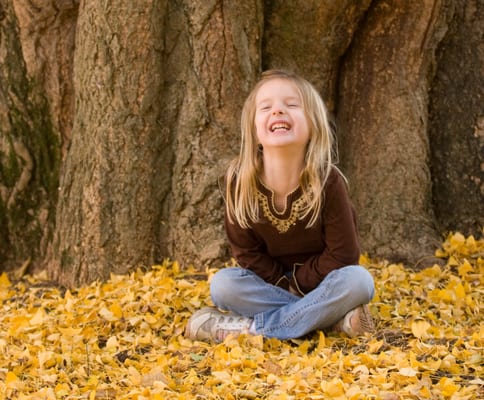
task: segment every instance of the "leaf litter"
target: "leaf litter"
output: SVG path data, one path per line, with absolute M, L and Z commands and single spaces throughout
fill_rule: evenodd
M 482 317 L 484 286 L 484 240 L 450 233 L 435 254 L 442 262 L 418 271 L 385 261 L 374 261 L 363 255 L 360 260 L 375 277 L 376 294 L 370 306 L 377 323 L 377 331 L 373 334 L 354 338 L 317 332 L 300 339 L 284 341 L 245 335 L 227 338 L 224 343 L 215 345 L 186 339 L 183 335 L 184 327 L 191 314 L 202 306 L 211 305 L 208 283 L 216 270 L 208 268 L 203 272 L 193 266 L 182 269 L 177 262 L 168 260 L 148 270 L 141 269 L 126 275 L 112 275 L 109 281 L 69 290 L 37 277 L 28 276 L 13 283 L 5 273 L 0 276 L 0 398 L 13 399 L 333 399 L 484 399 L 484 326 Z

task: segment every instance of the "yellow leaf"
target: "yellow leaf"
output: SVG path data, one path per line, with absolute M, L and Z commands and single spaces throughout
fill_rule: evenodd
M 45 367 L 49 368 L 50 366 L 55 365 L 55 356 L 53 352 L 51 351 L 41 351 L 37 353 L 37 357 L 39 364 L 39 368 L 43 368 Z
M 441 268 L 436 264 L 432 265 L 434 266 L 425 269 L 420 272 L 420 275 L 428 277 L 437 277 L 441 276 L 442 272 Z
M 4 271 L 0 276 L 0 288 L 7 288 L 11 286 L 11 283 L 9 279 L 7 274 Z
M 298 349 L 301 353 L 302 354 L 306 355 L 311 344 L 309 341 L 305 340 L 299 345 Z
M 104 307 L 99 310 L 99 314 L 106 320 L 111 322 L 119 320 L 118 319 L 111 311 Z
M 176 275 L 178 275 L 180 271 L 180 266 L 178 262 L 176 261 L 174 261 L 171 266 L 172 270 L 172 273 Z
M 325 349 L 326 345 L 325 335 L 324 335 L 323 331 L 320 331 L 319 333 L 319 337 L 317 349 L 316 348 L 317 353 L 319 353 L 323 351 Z
M 419 391 L 422 397 L 427 399 L 432 397 L 432 395 L 428 387 L 424 386 L 422 386 Z
M 129 366 L 128 371 L 128 375 L 130 380 L 133 385 L 138 386 L 140 385 L 141 381 L 141 376 L 139 372 L 132 366 Z
M 417 375 L 418 371 L 413 368 L 409 367 L 399 368 L 399 374 L 403 376 L 409 377 L 413 377 Z
M 144 386 L 152 386 L 157 382 L 161 382 L 164 386 L 168 386 L 169 380 L 159 367 L 154 367 L 150 372 L 150 373 L 143 375 L 141 379 L 141 385 Z
M 287 379 L 289 380 L 286 380 L 281 384 L 280 389 L 287 393 L 288 392 L 292 391 L 292 390 L 297 384 L 297 382 L 296 381 L 292 379 Z
M 272 374 L 276 375 L 280 375 L 282 371 L 282 367 L 277 363 L 274 362 L 270 360 L 266 360 L 262 365 L 266 371 Z
M 443 301 L 446 302 L 451 302 L 453 299 L 453 294 L 451 290 L 441 289 L 443 290 L 438 290 L 438 298 Z
M 70 386 L 66 383 L 60 383 L 56 385 L 54 390 L 59 399 L 59 397 L 63 397 L 69 395 L 70 393 Z
M 448 370 L 449 372 L 457 374 L 459 371 L 459 366 L 456 362 L 456 359 L 454 355 L 448 354 L 442 359 L 442 363 L 441 364 L 442 368 Z
M 94 393 L 94 399 L 115 399 L 117 393 L 115 389 L 109 389 L 111 388 L 107 389 L 98 389 L 94 391 L 91 392 L 91 394 Z
M 115 319 L 121 319 L 123 316 L 123 311 L 121 307 L 118 303 L 114 303 L 109 307 L 109 311 L 111 311 Z
M 442 248 L 442 254 L 455 266 L 443 265 L 415 271 L 402 264 L 361 259 L 375 278 L 376 292 L 372 305 L 380 320 L 378 332 L 371 337 L 350 339 L 342 335 L 320 331 L 296 340 L 281 340 L 250 335 L 230 336 L 221 345 L 190 340 L 183 335 L 189 318 L 199 306 L 212 306 L 208 282 L 218 269 L 180 265 L 167 262 L 148 270 L 140 268 L 125 275 L 112 275 L 110 280 L 72 289 L 64 293 L 54 286 L 39 285 L 36 277 L 26 276 L 12 287 L 7 277 L 0 272 L 0 365 L 0 395 L 23 400 L 30 398 L 54 400 L 67 397 L 99 400 L 109 398 L 190 400 L 194 397 L 235 400 L 240 398 L 282 400 L 310 399 L 357 400 L 365 398 L 392 400 L 412 398 L 435 399 L 470 399 L 482 383 L 482 340 L 484 333 L 481 308 L 484 285 L 484 239 L 462 239 L 451 234 Z
M 466 260 L 458 267 L 458 272 L 461 277 L 463 277 L 468 274 L 467 273 L 472 271 L 474 270 L 471 264 Z
M 41 375 L 40 377 L 44 383 L 53 384 L 55 384 L 58 379 L 58 375 L 56 374 L 44 374 L 46 375 Z
M 280 382 L 280 378 L 277 376 L 271 373 L 270 373 L 268 374 L 267 375 L 266 380 L 268 384 L 279 384 Z
M 384 343 L 384 341 L 383 340 L 379 341 L 374 341 L 376 340 L 372 341 L 368 344 L 368 349 L 369 353 L 374 353 L 378 352 Z
M 37 325 L 41 325 L 44 321 L 45 314 L 42 308 L 39 308 L 36 313 L 30 320 L 30 325 L 36 326 Z
M 437 249 L 434 254 L 437 257 L 441 258 L 445 258 L 447 256 L 447 252 L 441 249 Z
M 355 376 L 356 375 L 360 374 L 367 375 L 369 374 L 369 370 L 367 366 L 365 365 L 360 365 L 356 367 L 355 367 L 352 372 Z
M 461 246 L 465 243 L 466 240 L 463 234 L 458 232 L 457 231 L 450 239 L 450 243 L 457 248 Z
M 8 371 L 5 378 L 5 381 L 7 384 L 13 382 L 18 381 L 18 377 L 17 376 L 14 372 L 10 371 Z
M 15 373 L 11 371 L 8 371 L 5 378 L 5 384 L 6 384 L 8 388 L 15 388 L 19 382 L 19 379 Z
M 419 339 L 425 336 L 427 332 L 430 327 L 430 324 L 426 321 L 413 321 L 411 325 L 412 332 L 415 337 Z
M 330 382 L 324 381 L 322 381 L 320 386 L 324 393 L 334 398 L 334 397 L 343 396 L 344 394 L 344 388 L 343 384 L 341 380 L 335 378 L 331 381 Z
M 237 389 L 235 392 L 236 398 L 245 399 L 255 399 L 259 397 L 259 394 L 256 392 L 252 390 Z
M 459 298 L 465 298 L 466 296 L 466 292 L 462 284 L 460 282 L 455 288 L 455 293 L 458 299 Z
M 112 336 L 107 340 L 106 344 L 106 348 L 107 350 L 112 349 L 117 349 L 119 345 L 118 341 L 116 337 L 117 336 Z
M 442 393 L 445 397 L 449 397 L 453 395 L 459 388 L 459 386 L 454 383 L 452 379 L 445 377 L 443 377 L 439 382 L 439 387 Z
M 144 320 L 148 323 L 151 324 L 155 324 L 160 321 L 159 320 L 153 316 L 148 314 L 144 316 Z
M 361 254 L 359 258 L 359 265 L 369 265 L 371 262 L 368 256 L 368 254 Z
M 10 323 L 9 335 L 16 336 L 18 336 L 21 330 L 29 324 L 29 320 L 26 316 L 20 315 L 16 315 L 18 316 L 13 317 Z
M 447 264 L 450 266 L 455 266 L 459 265 L 459 263 L 455 257 L 454 256 L 450 256 L 452 257 L 449 257 Z
M 216 380 L 217 382 L 222 383 L 227 383 L 231 381 L 231 375 L 226 371 L 212 371 L 212 375 Z
M 61 332 L 62 336 L 68 337 L 72 337 L 76 336 L 80 334 L 82 330 L 82 328 L 78 328 L 68 327 L 66 328 L 58 327 L 58 330 Z
M 383 395 L 382 400 L 400 400 L 400 396 L 395 393 L 387 393 Z

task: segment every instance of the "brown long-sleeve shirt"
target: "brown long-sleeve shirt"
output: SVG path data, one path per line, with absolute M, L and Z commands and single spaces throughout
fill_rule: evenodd
M 225 227 L 232 253 L 241 267 L 250 269 L 267 282 L 274 284 L 288 271 L 293 271 L 296 266 L 295 278 L 300 289 L 305 293 L 313 289 L 333 270 L 349 265 L 357 264 L 360 251 L 354 210 L 349 198 L 344 180 L 340 173 L 333 169 L 328 179 L 325 189 L 325 197 L 320 217 L 314 226 L 306 228 L 310 216 L 301 220 L 297 219 L 297 209 L 301 200 L 302 189 L 298 188 L 287 196 L 287 207 L 281 214 L 275 209 L 272 191 L 260 183 L 258 187 L 258 195 L 260 210 L 259 220 L 248 229 L 241 228 L 236 222 L 230 223 L 225 216 Z

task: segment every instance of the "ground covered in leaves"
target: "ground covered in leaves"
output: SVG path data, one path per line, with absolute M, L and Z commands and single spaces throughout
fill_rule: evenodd
M 228 339 L 222 344 L 214 345 L 188 340 L 183 337 L 184 326 L 191 313 L 210 302 L 207 283 L 214 271 L 199 272 L 194 268 L 182 271 L 176 262 L 167 262 L 148 271 L 140 270 L 126 276 L 112 276 L 109 281 L 71 290 L 63 290 L 36 277 L 13 283 L 5 273 L 0 278 L 0 398 L 33 399 L 365 399 L 484 399 L 484 326 L 482 313 L 484 297 L 484 240 L 452 233 L 435 253 L 443 262 L 421 271 L 413 271 L 401 265 L 361 259 L 375 277 L 377 293 L 370 306 L 379 327 L 375 334 L 354 339 L 317 332 L 303 339 L 286 341 L 246 336 Z

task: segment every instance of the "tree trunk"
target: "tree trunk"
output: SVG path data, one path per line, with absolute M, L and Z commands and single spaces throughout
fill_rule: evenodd
M 59 139 L 50 118 L 49 105 L 39 78 L 33 71 L 28 71 L 22 51 L 18 22 L 12 2 L 7 0 L 0 3 L 0 62 L 2 66 L 0 70 L 0 269 L 10 269 L 31 262 L 34 268 L 40 264 L 45 256 L 48 243 L 51 239 L 57 196 L 57 189 L 60 154 Z
M 374 255 L 393 260 L 408 260 L 415 263 L 422 256 L 431 255 L 438 244 L 438 236 L 432 205 L 429 163 L 428 116 L 428 93 L 434 65 L 436 47 L 446 31 L 447 22 L 452 12 L 449 2 L 433 1 L 413 3 L 409 2 L 404 3 L 393 0 L 380 0 L 373 3 L 363 27 L 358 33 L 343 65 L 337 118 L 341 142 L 343 167 L 349 179 L 351 192 L 358 212 L 364 249 Z
M 438 67 L 431 93 L 429 129 L 431 144 L 431 160 L 435 209 L 439 224 L 439 231 L 458 230 L 467 235 L 471 234 L 480 235 L 484 226 L 484 68 L 484 0 L 457 0 L 455 15 L 450 25 L 449 33 L 442 42 L 438 52 Z
M 222 225 L 223 207 L 222 194 L 219 189 L 218 180 L 223 174 L 228 162 L 238 152 L 240 131 L 239 122 L 242 105 L 260 70 L 260 45 L 262 34 L 262 6 L 259 0 L 243 1 L 191 1 L 170 2 L 167 35 L 170 40 L 170 51 L 165 63 L 170 79 L 166 81 L 163 126 L 173 134 L 173 151 L 176 156 L 173 160 L 170 192 L 165 200 L 161 236 L 161 250 L 163 255 L 172 257 L 185 263 L 192 262 L 201 267 L 216 260 L 226 260 L 228 256 Z
M 350 182 L 350 189 L 359 217 L 363 249 L 371 255 L 412 262 L 432 254 L 442 231 L 460 229 L 472 234 L 482 229 L 484 200 L 484 117 L 482 113 L 484 51 L 482 40 L 483 0 L 435 0 L 415 3 L 392 0 L 293 1 L 153 0 L 58 1 L 4 0 L 0 4 L 0 244 L 0 267 L 14 267 L 31 258 L 33 267 L 47 261 L 51 276 L 69 286 L 107 278 L 110 272 L 123 273 L 139 265 L 149 266 L 167 256 L 202 268 L 206 265 L 219 266 L 229 258 L 222 222 L 223 202 L 217 181 L 240 146 L 240 109 L 260 70 L 275 67 L 295 70 L 315 84 L 335 116 L 341 165 Z
M 170 142 L 161 128 L 163 67 L 161 54 L 165 51 L 163 38 L 166 3 L 161 1 L 148 1 L 115 0 L 99 2 L 87 1 L 82 3 L 79 12 L 74 63 L 74 84 L 76 95 L 76 105 L 71 147 L 64 165 L 57 211 L 56 229 L 49 268 L 52 276 L 63 284 L 70 285 L 107 278 L 110 272 L 121 273 L 134 266 L 153 264 L 156 251 L 156 235 L 160 221 L 159 205 L 171 173 L 159 154 L 170 150 Z

